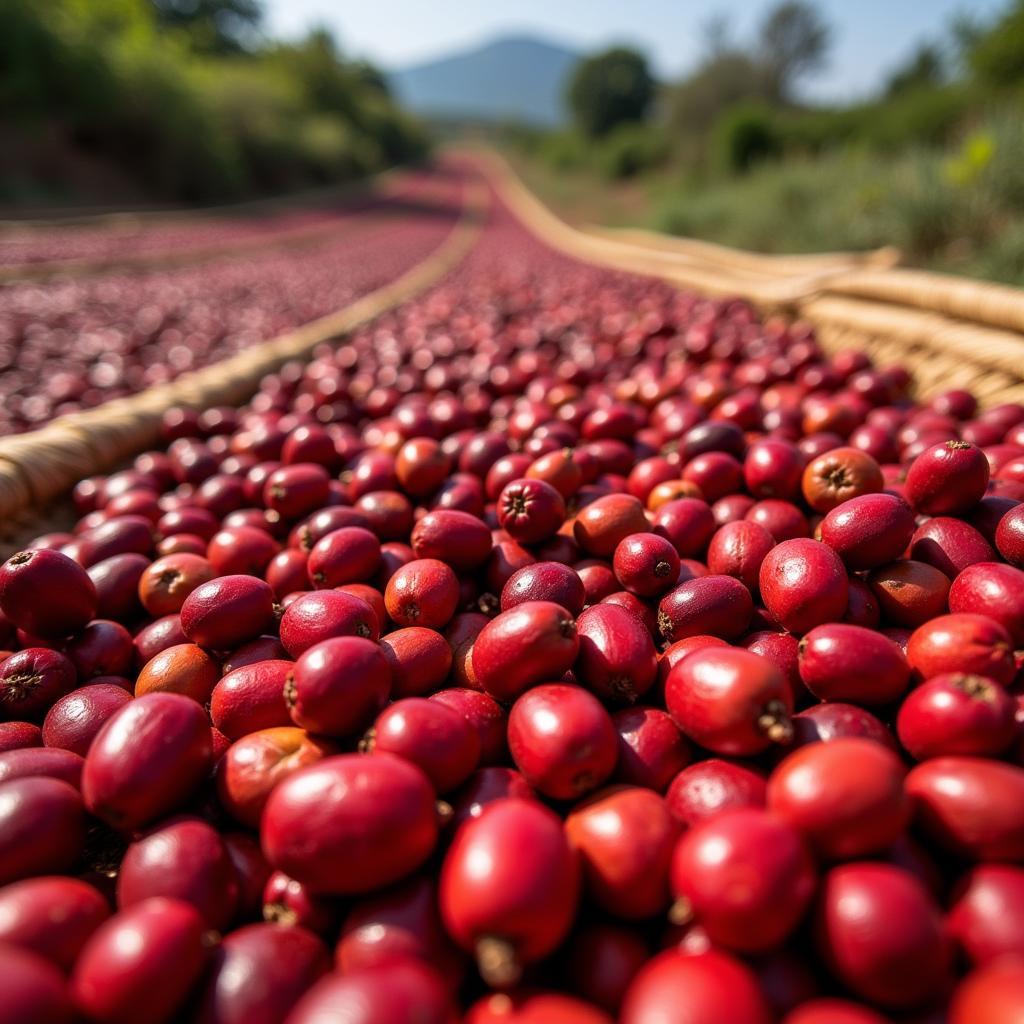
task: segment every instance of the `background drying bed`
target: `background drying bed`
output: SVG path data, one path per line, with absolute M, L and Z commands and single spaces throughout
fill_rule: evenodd
M 307 245 L 209 259 L 177 269 L 111 272 L 0 285 L 0 433 L 31 429 L 58 415 L 138 391 L 215 362 L 343 306 L 418 263 L 444 239 L 460 213 L 464 186 L 458 175 L 422 176 L 389 198 L 337 218 L 336 231 Z

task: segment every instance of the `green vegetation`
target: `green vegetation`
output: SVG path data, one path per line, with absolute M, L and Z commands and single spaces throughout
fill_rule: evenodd
M 320 30 L 296 44 L 273 43 L 259 36 L 261 5 L 255 0 L 6 0 L 0 6 L 0 107 L 5 111 L 0 133 L 0 191 L 0 200 L 54 200 L 82 191 L 72 172 L 84 166 L 99 166 L 124 190 L 146 200 L 215 201 L 349 180 L 423 153 L 426 143 L 419 129 L 396 108 L 374 68 L 342 58 L 329 34 Z
M 1024 284 L 1024 0 L 1011 0 L 1003 15 L 987 24 L 960 20 L 938 38 L 924 43 L 895 69 L 876 98 L 846 107 L 820 107 L 798 102 L 800 81 L 827 60 L 830 30 L 810 3 L 786 2 L 769 11 L 753 39 L 740 43 L 720 19 L 707 27 L 704 59 L 684 81 L 664 84 L 647 118 L 596 137 L 580 123 L 562 134 L 516 133 L 508 149 L 531 184 L 557 204 L 561 192 L 571 213 L 583 220 L 636 224 L 754 249 L 791 252 L 898 245 L 912 263 Z

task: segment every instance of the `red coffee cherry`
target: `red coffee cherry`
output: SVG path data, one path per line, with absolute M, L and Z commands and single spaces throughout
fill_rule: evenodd
M 441 630 L 450 620 L 456 611 L 459 594 L 459 585 L 457 577 L 449 566 L 435 559 L 417 559 L 400 567 L 389 580 L 385 592 L 385 603 L 389 616 L 400 626 L 422 626 Z
M 782 542 L 769 552 L 762 563 L 760 573 L 760 588 L 762 599 L 773 618 L 789 631 L 800 634 L 824 623 L 838 621 L 846 611 L 849 587 L 845 568 L 837 554 L 829 547 L 813 540 L 800 538 Z
M 391 692 L 391 669 L 379 645 L 362 637 L 348 636 L 329 639 L 306 650 L 293 665 L 288 667 L 283 685 L 283 698 L 293 723 L 315 734 L 338 737 L 353 735 L 363 728 L 385 704 Z
M 983 452 L 977 446 L 965 441 L 951 440 L 930 447 L 916 458 L 908 470 L 905 485 L 908 500 L 917 512 L 932 516 L 957 515 L 969 511 L 984 495 L 990 476 L 989 464 Z
M 617 736 L 610 715 L 594 696 L 580 687 L 564 684 L 545 684 L 529 690 L 516 701 L 509 715 L 508 740 L 513 760 L 528 782 L 541 793 L 554 799 L 568 800 L 576 798 L 600 786 L 613 772 L 617 756 Z
M 37 636 L 58 639 L 80 631 L 97 614 L 98 598 L 95 585 L 83 567 L 59 551 L 39 549 L 18 552 L 0 566 L 0 611 L 12 622 L 29 633 Z
M 466 821 L 457 832 L 442 865 L 439 895 L 441 914 L 446 930 L 460 947 L 474 954 L 483 978 L 490 984 L 505 988 L 517 982 L 524 967 L 548 955 L 564 940 L 575 915 L 580 885 L 578 858 L 565 837 L 560 819 L 546 807 L 531 801 L 504 798 L 485 807 L 479 817 Z
M 641 920 L 665 911 L 669 904 L 669 863 L 680 828 L 661 797 L 645 788 L 612 787 L 593 796 L 575 807 L 566 819 L 565 830 L 568 840 L 580 856 L 585 894 L 601 908 L 618 917 Z
M 910 669 L 900 647 L 885 636 L 864 627 L 837 623 L 815 627 L 801 639 L 799 646 L 799 670 L 801 680 L 814 696 L 824 701 L 842 701 L 870 705 L 885 704 L 900 698 L 909 683 Z
M 766 659 L 739 648 L 708 646 L 692 652 L 671 670 L 665 684 L 666 705 L 677 725 L 690 739 L 715 753 L 733 756 L 748 756 L 765 750 L 774 742 L 786 742 L 791 735 L 791 696 L 780 671 Z
M 512 700 L 535 683 L 559 677 L 572 666 L 580 648 L 575 622 L 563 607 L 548 601 L 528 601 L 503 612 L 483 627 L 472 646 L 471 663 L 474 678 L 481 688 L 500 701 Z
M 554 536 L 565 519 L 566 514 L 565 503 L 562 496 L 556 488 L 543 480 L 522 478 L 508 483 L 503 489 L 497 500 L 498 525 L 516 540 L 524 544 L 535 544 Z
M 897 839 L 907 823 L 909 808 L 903 789 L 904 768 L 897 754 L 871 739 L 842 738 L 825 743 L 811 743 L 788 755 L 773 771 L 768 781 L 767 800 L 768 809 L 798 830 L 818 854 L 827 859 L 850 859 L 880 852 Z
M 697 921 L 714 944 L 742 952 L 764 952 L 780 946 L 799 923 L 817 887 L 814 864 L 799 832 L 762 809 L 750 808 L 728 811 L 693 826 L 677 843 L 671 860 L 671 884 L 674 897 L 673 918 L 678 923 Z M 737 878 L 747 878 L 748 884 L 736 885 Z
M 438 826 L 434 792 L 424 772 L 406 760 L 386 754 L 350 755 L 331 757 L 293 773 L 274 789 L 262 815 L 261 845 L 271 865 L 317 892 L 341 894 L 367 892 L 395 882 L 417 869 L 434 849 Z
M 943 929 L 940 913 L 924 886 L 910 873 L 885 863 L 857 863 L 835 867 L 823 878 L 816 916 L 818 945 L 836 976 L 859 997 L 888 1008 L 912 1007 L 927 1002 L 946 983 L 952 951 Z

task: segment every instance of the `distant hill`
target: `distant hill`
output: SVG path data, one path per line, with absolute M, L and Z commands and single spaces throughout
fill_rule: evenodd
M 473 49 L 389 73 L 389 82 L 397 98 L 411 110 L 425 117 L 464 118 L 482 121 L 517 120 L 537 125 L 554 126 L 565 120 L 564 95 L 567 77 L 581 55 L 563 46 L 532 37 L 506 37 Z

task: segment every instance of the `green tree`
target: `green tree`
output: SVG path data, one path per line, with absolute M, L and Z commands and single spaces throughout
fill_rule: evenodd
M 942 52 L 937 46 L 926 43 L 920 45 L 905 64 L 895 70 L 890 77 L 885 90 L 886 96 L 891 97 L 901 95 L 919 88 L 941 85 L 946 77 L 946 63 Z
M 809 73 L 820 69 L 825 65 L 831 38 L 831 30 L 814 6 L 801 0 L 786 0 L 768 12 L 759 29 L 759 60 L 763 67 L 773 98 L 780 101 L 791 100 L 794 86 L 797 80 Z
M 655 84 L 643 55 L 631 49 L 616 47 L 582 60 L 573 73 L 568 88 L 568 97 L 570 108 L 581 131 L 592 138 L 606 135 L 619 125 L 638 122 L 645 118 L 655 93 Z
M 211 53 L 233 53 L 251 48 L 256 41 L 263 16 L 262 0 L 152 0 L 159 23 L 165 27 L 185 30 L 195 50 Z
M 749 55 L 738 50 L 730 49 L 712 55 L 689 77 L 669 90 L 667 104 L 669 121 L 678 134 L 702 133 L 712 128 L 724 111 L 744 101 L 767 99 L 769 89 L 763 67 Z
M 977 78 L 986 84 L 998 88 L 1014 85 L 1024 79 L 1024 0 L 1016 0 L 1003 15 L 987 28 L 974 26 L 973 38 L 968 34 L 966 38 L 966 54 L 968 66 Z

